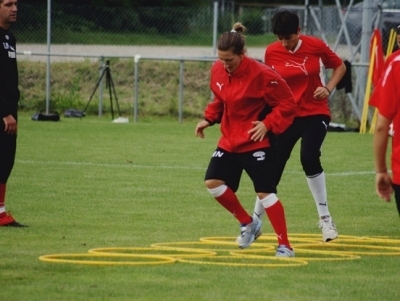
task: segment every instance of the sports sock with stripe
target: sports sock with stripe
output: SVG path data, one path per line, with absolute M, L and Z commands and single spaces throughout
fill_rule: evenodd
M 259 201 L 263 204 L 266 214 L 267 214 L 271 224 L 277 236 L 279 246 L 280 245 L 284 245 L 291 248 L 288 238 L 287 231 L 284 209 L 281 203 L 275 194 L 270 194 L 265 198 Z
M 239 224 L 245 225 L 251 223 L 252 219 L 246 211 L 242 206 L 236 195 L 230 188 L 225 185 L 222 185 L 218 187 L 213 189 L 208 189 L 208 190 L 220 204 L 230 212 L 231 212 L 234 217 L 241 223 Z

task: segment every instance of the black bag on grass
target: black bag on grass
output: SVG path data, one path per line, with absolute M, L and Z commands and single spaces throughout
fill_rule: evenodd
M 66 109 L 64 113 L 64 117 L 76 117 L 81 118 L 85 116 L 85 112 L 81 111 L 82 110 L 72 109 Z
M 60 120 L 60 116 L 57 112 L 46 114 L 40 112 L 35 114 L 34 114 L 31 119 L 35 121 L 58 121 Z

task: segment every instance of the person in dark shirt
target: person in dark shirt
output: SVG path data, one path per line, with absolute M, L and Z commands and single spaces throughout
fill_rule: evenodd
M 14 36 L 9 30 L 10 25 L 16 21 L 17 13 L 17 0 L 0 0 L 0 38 L 1 42 L 0 49 L 0 227 L 26 227 L 18 222 L 5 210 L 5 204 L 6 184 L 14 165 L 16 150 L 17 133 L 18 129 L 17 116 L 17 111 L 20 94 L 18 87 L 18 73 L 16 57 L 16 41 Z

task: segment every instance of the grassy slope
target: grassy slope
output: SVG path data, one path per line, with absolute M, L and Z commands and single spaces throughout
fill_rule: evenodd
M 175 115 L 178 111 L 179 87 L 179 62 L 142 61 L 139 67 L 139 81 L 138 94 L 140 115 Z M 51 110 L 61 112 L 69 108 L 84 109 L 87 105 L 99 79 L 99 69 L 100 63 L 87 60 L 83 62 L 52 62 L 51 67 Z M 210 100 L 209 77 L 210 62 L 186 62 L 184 71 L 185 77 L 184 82 L 183 107 L 185 116 L 201 116 L 205 104 Z M 19 61 L 20 74 L 21 106 L 25 111 L 39 110 L 44 111 L 46 102 L 45 98 L 46 84 L 46 64 L 42 62 Z M 119 105 L 123 114 L 128 115 L 133 113 L 134 83 L 134 60 L 122 59 L 111 60 L 110 69 Z M 97 114 L 100 88 L 98 86 L 87 110 L 88 114 Z M 105 112 L 110 112 L 110 100 L 108 88 L 104 81 L 103 107 Z M 116 113 L 116 102 L 113 94 L 113 106 Z
M 91 115 L 98 115 L 100 87 L 96 88 L 99 77 L 99 69 L 100 63 L 87 60 L 82 62 L 52 62 L 51 67 L 50 111 L 62 112 L 67 109 L 72 108 L 83 110 L 88 106 L 87 113 Z M 179 71 L 180 69 L 179 62 L 165 61 L 155 61 L 145 60 L 140 62 L 138 70 L 139 77 L 138 84 L 138 116 L 178 116 L 180 93 Z M 211 93 L 209 87 L 209 72 L 212 62 L 184 62 L 184 70 L 182 104 L 183 118 L 201 117 L 205 106 L 211 99 Z M 22 109 L 28 112 L 46 111 L 46 66 L 44 62 L 19 61 L 20 76 L 21 104 Z M 111 73 L 120 109 L 123 115 L 128 116 L 133 115 L 135 96 L 134 60 L 122 59 L 112 59 L 110 65 Z M 343 91 L 337 91 L 330 101 L 333 121 L 346 124 L 351 127 L 357 127 L 357 121 L 352 113 L 352 109 Z M 110 112 L 111 103 L 108 90 L 104 82 L 103 89 L 103 112 Z M 113 101 L 114 112 L 118 113 L 114 94 Z
M 317 261 L 301 267 L 283 268 L 246 268 L 185 264 L 179 263 L 171 265 L 107 267 L 44 263 L 37 259 L 41 255 L 59 253 L 86 253 L 90 248 L 111 247 L 147 247 L 156 242 L 196 242 L 204 236 L 228 236 L 234 238 L 238 233 L 237 222 L 208 195 L 202 182 L 206 167 L 219 135 L 218 126 L 206 130 L 206 140 L 194 138 L 195 120 L 179 124 L 176 119 L 170 120 L 154 118 L 142 119 L 136 124 L 112 124 L 109 118 L 86 117 L 82 119 L 63 119 L 59 123 L 29 121 L 30 114 L 21 114 L 18 142 L 17 161 L 9 183 L 7 207 L 20 221 L 30 225 L 25 229 L 0 228 L 0 280 L 2 284 L 1 299 L 12 301 L 19 300 L 251 300 L 399 300 L 398 268 L 400 261 L 399 256 L 365 256 L 355 261 Z M 371 136 L 352 133 L 329 133 L 323 148 L 322 160 L 327 174 L 330 208 L 341 235 L 399 237 L 397 212 L 393 203 L 385 204 L 375 196 L 371 143 Z M 297 145 L 283 177 L 279 192 L 286 211 L 289 233 L 318 234 L 316 211 L 299 164 Z M 244 174 L 241 188 L 238 193 L 244 205 L 250 212 L 253 207 L 254 194 L 248 177 Z M 264 220 L 263 233 L 272 233 L 268 221 Z

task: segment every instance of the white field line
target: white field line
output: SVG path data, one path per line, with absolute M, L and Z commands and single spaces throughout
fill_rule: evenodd
M 141 165 L 129 163 L 123 164 L 111 164 L 103 163 L 81 162 L 73 162 L 67 161 L 63 162 L 45 161 L 23 160 L 18 160 L 17 158 L 16 163 L 29 164 L 36 164 L 40 165 L 44 164 L 49 165 L 85 166 L 102 167 L 119 168 L 140 169 L 175 169 L 198 170 L 206 170 L 207 166 L 180 166 L 172 165 L 174 166 L 162 165 Z M 331 176 L 343 176 L 366 175 L 371 175 L 375 173 L 372 169 L 371 171 L 349 171 L 330 173 L 326 173 L 326 175 Z M 284 173 L 295 174 L 303 174 L 303 172 L 295 171 L 285 170 Z

